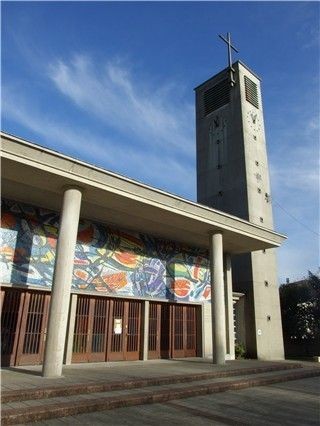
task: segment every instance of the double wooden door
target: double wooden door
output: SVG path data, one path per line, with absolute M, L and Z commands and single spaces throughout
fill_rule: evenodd
M 142 301 L 79 295 L 77 301 L 73 346 L 72 362 L 96 362 L 128 360 L 137 360 L 141 358 Z M 49 292 L 16 289 L 3 287 L 1 291 L 1 366 L 41 364 L 43 360 L 50 296 Z M 199 355 L 198 346 L 198 335 L 197 328 L 201 322 L 199 306 L 149 302 L 149 328 L 148 355 L 149 359 L 158 358 L 190 357 Z
M 174 305 L 172 313 L 172 358 L 187 357 L 193 357 L 197 356 L 197 306 L 179 305 Z
M 141 346 L 141 323 L 142 305 L 140 301 L 135 301 L 119 299 L 109 299 L 102 297 L 78 296 L 73 343 L 73 351 L 72 362 L 95 362 L 129 360 L 137 360 L 140 358 Z
M 148 350 L 148 355 L 149 359 L 162 358 L 168 358 L 191 357 L 199 356 L 198 342 L 199 336 L 198 329 L 201 323 L 200 313 L 200 307 L 193 305 L 172 304 L 164 303 L 150 302 L 149 309 L 149 327 Z
M 109 299 L 103 298 L 101 297 L 97 298 L 85 296 L 78 296 L 77 301 L 75 325 L 73 340 L 73 351 L 72 362 L 94 362 L 105 361 L 105 356 L 107 337 L 108 318 L 110 303 Z
M 1 316 L 1 366 L 22 365 L 41 364 L 43 359 L 48 313 L 50 298 L 50 294 L 42 291 L 27 291 L 9 288 L 1 288 L 1 305 L 2 309 Z

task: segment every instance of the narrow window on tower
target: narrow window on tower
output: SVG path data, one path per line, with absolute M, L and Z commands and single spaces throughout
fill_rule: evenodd
M 211 88 L 204 92 L 203 103 L 204 101 L 204 115 L 206 116 L 216 110 L 229 103 L 230 99 L 230 89 L 229 80 L 225 79 L 220 82 Z
M 246 76 L 244 76 L 245 88 L 245 92 L 246 100 L 249 102 L 257 108 L 259 108 L 258 93 L 258 89 L 256 84 L 250 79 Z

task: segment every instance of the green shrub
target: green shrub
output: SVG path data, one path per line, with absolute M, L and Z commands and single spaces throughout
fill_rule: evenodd
M 236 343 L 235 348 L 235 355 L 236 359 L 241 359 L 245 358 L 246 354 L 246 350 L 244 345 L 240 343 Z

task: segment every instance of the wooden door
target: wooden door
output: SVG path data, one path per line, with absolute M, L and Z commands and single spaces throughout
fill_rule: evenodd
M 76 316 L 75 321 L 75 325 L 73 339 L 73 347 L 72 362 L 88 362 L 89 342 L 89 333 L 90 325 L 89 327 L 90 311 L 90 296 L 81 296 L 79 295 L 77 299 Z
M 161 333 L 160 342 L 160 354 L 162 359 L 167 359 L 172 357 L 171 351 L 172 345 L 172 321 L 173 311 L 174 305 L 167 303 L 162 303 L 161 306 L 161 318 L 160 335 Z
M 125 360 L 137 360 L 140 358 L 141 342 L 141 321 L 142 303 L 139 301 L 127 301 L 127 312 L 128 312 L 126 328 L 127 334 Z
M 48 314 L 50 298 L 50 294 L 43 292 L 29 291 L 25 294 L 23 306 L 21 323 L 17 349 L 17 353 L 15 365 L 28 365 L 41 364 L 43 360 Z
M 197 356 L 197 313 L 198 307 L 194 306 L 185 306 L 184 318 L 185 320 L 185 350 L 184 357 L 193 357 Z
M 1 302 L 2 306 L 1 315 L 1 366 L 8 366 L 15 365 L 21 322 L 25 295 L 26 293 L 18 289 L 4 288 L 1 291 Z
M 198 355 L 197 346 L 197 319 L 198 307 L 190 305 L 174 305 L 172 308 L 171 318 L 172 324 L 171 347 L 171 356 L 175 358 L 186 357 L 194 357 Z
M 159 359 L 161 356 L 161 303 L 151 302 L 149 304 L 149 320 L 148 343 L 148 359 Z
M 110 304 L 110 316 L 111 320 L 109 324 L 109 339 L 108 344 L 107 357 L 108 361 L 113 361 L 124 360 L 125 356 L 124 351 L 126 338 L 125 327 L 126 318 L 125 305 L 125 301 L 120 299 L 113 299 Z
M 167 359 L 171 357 L 171 325 L 172 307 L 169 303 L 150 302 L 149 307 L 149 324 L 148 347 L 148 359 L 158 359 L 162 358 Z
M 172 357 L 176 358 L 185 357 L 184 350 L 185 346 L 184 313 L 184 305 L 174 305 L 172 311 Z
M 142 305 L 140 301 L 130 301 L 118 299 L 113 299 L 110 303 L 110 311 L 109 334 L 107 354 L 107 361 L 133 360 L 137 360 L 140 358 L 141 344 L 141 317 Z
M 109 299 L 102 297 L 78 296 L 76 312 L 75 325 L 73 341 L 73 349 L 72 362 L 102 362 L 106 360 L 107 327 L 108 323 L 109 307 Z
M 110 300 L 104 297 L 100 297 L 93 300 L 93 304 L 92 308 L 93 314 L 93 318 L 91 332 L 91 338 L 89 339 L 90 351 L 88 361 L 93 362 L 102 362 L 106 360 L 107 337 L 109 310 L 109 306 Z

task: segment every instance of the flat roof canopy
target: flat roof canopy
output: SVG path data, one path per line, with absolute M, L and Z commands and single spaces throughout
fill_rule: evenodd
M 2 151 L 2 197 L 54 210 L 59 212 L 61 208 L 63 189 L 66 185 L 77 185 L 84 189 L 81 211 L 81 217 L 120 228 L 149 234 L 166 239 L 180 242 L 197 247 L 209 248 L 209 234 L 219 231 L 223 233 L 224 251 L 233 254 L 243 253 L 280 246 L 286 237 L 273 231 L 225 213 L 187 200 L 80 161 L 5 133 L 1 133 Z

